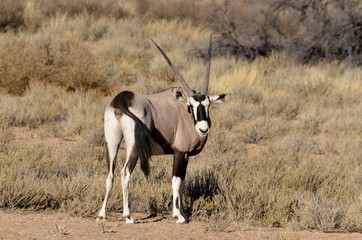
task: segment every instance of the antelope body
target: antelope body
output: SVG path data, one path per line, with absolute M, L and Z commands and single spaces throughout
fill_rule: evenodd
M 128 195 L 128 189 L 130 176 L 139 158 L 143 172 L 147 176 L 149 172 L 149 165 L 148 161 L 151 155 L 174 154 L 172 183 L 173 193 L 173 216 L 178 218 L 177 223 L 185 223 L 187 219 L 182 210 L 181 203 L 181 197 L 185 181 L 186 170 L 189 158 L 199 153 L 205 145 L 211 124 L 208 109 L 211 102 L 226 102 L 231 94 L 224 94 L 213 96 L 207 95 L 211 57 L 211 35 L 210 41 L 205 81 L 201 93 L 196 93 L 186 83 L 161 48 L 154 41 L 155 45 L 164 57 L 184 88 L 170 88 L 158 93 L 146 95 L 125 91 L 120 93 L 107 105 L 104 116 L 105 139 L 106 144 L 108 168 L 109 172 L 106 182 L 106 195 L 98 218 L 106 218 L 106 207 L 109 195 L 112 188 L 114 169 L 120 142 L 124 138 L 127 150 L 127 158 L 121 173 L 124 206 L 123 215 L 128 223 L 133 223 L 134 221 L 130 214 Z

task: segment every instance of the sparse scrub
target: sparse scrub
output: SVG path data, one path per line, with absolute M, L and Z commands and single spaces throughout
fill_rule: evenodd
M 237 96 L 240 103 L 250 103 L 255 104 L 260 103 L 263 97 L 261 91 L 254 86 L 255 87 L 244 87 L 236 89 L 234 89 L 233 96 L 234 94 Z
M 66 118 L 62 125 L 62 135 L 67 136 L 72 136 L 77 135 L 81 136 L 83 142 L 87 145 L 94 145 L 98 146 L 103 144 L 103 119 L 98 116 L 103 116 L 104 107 L 107 103 L 104 101 L 99 101 L 100 95 L 93 91 L 83 92 L 85 91 L 79 91 L 74 95 L 72 100 L 68 102 L 68 105 Z
M 357 199 L 355 203 L 353 203 L 349 206 L 348 207 L 344 214 L 345 214 L 343 219 L 342 220 L 341 227 L 346 230 L 352 232 L 358 232 L 362 233 L 362 216 L 361 218 L 362 206 L 361 199 Z
M 67 15 L 71 17 L 86 13 L 95 17 L 103 17 L 101 16 L 118 19 L 125 16 L 125 13 L 120 5 L 120 2 L 113 0 L 104 0 L 98 1 L 94 0 L 88 1 L 83 0 L 79 1 L 74 1 L 68 0 L 60 2 L 55 4 L 51 1 L 47 0 L 37 1 L 37 7 L 42 9 L 45 16 L 55 16 L 58 14 L 63 15 Z
M 94 217 L 99 209 L 104 195 L 107 170 L 103 136 L 103 111 L 111 96 L 126 89 L 147 94 L 172 86 L 180 86 L 164 61 L 151 44 L 150 37 L 160 43 L 184 78 L 196 89 L 205 72 L 202 60 L 205 39 L 213 32 L 215 47 L 211 68 L 210 92 L 232 92 L 230 103 L 213 106 L 210 137 L 202 153 L 189 159 L 183 205 L 188 216 L 208 223 L 207 230 L 220 231 L 234 221 L 240 226 L 292 226 L 302 229 L 361 232 L 361 171 L 362 141 L 361 137 L 362 75 L 359 61 L 360 51 L 354 40 L 360 36 L 357 1 L 328 1 L 328 8 L 321 10 L 327 1 L 248 1 L 241 2 L 219 1 L 212 3 L 205 1 L 117 1 L 113 0 L 91 1 L 63 1 L 56 4 L 48 0 L 0 1 L 0 209 L 58 210 L 85 217 Z M 130 198 L 132 211 L 168 215 L 172 208 L 172 189 L 171 185 L 172 157 L 152 157 L 150 174 L 147 180 L 137 166 L 132 176 Z M 121 212 L 123 207 L 120 173 L 126 158 L 122 144 L 116 165 L 115 179 L 108 206 L 110 212 Z M 19 139 L 19 130 L 28 133 L 42 133 L 35 137 Z M 328 30 L 333 23 L 331 30 L 319 43 L 320 29 Z M 277 6 L 279 10 L 270 25 L 267 21 Z M 323 58 L 328 60 L 313 64 L 314 60 Z M 243 56 L 255 61 L 242 61 Z M 280 239 L 294 238 L 285 234 Z M 347 28 L 337 31 L 344 23 Z M 305 3 L 305 17 L 301 15 Z M 318 18 L 316 10 L 324 14 Z M 346 62 L 328 62 L 335 59 Z M 349 35 L 353 28 L 355 36 Z
M 8 146 L 14 139 L 14 134 L 8 120 L 2 119 L 0 117 L 0 152 L 6 151 Z
M 268 96 L 263 103 L 261 107 L 261 111 L 266 115 L 271 117 L 275 116 L 275 117 L 279 116 L 286 120 L 291 120 L 295 119 L 298 115 L 300 111 L 301 106 L 300 105 L 300 100 L 294 96 L 288 95 L 284 95 L 280 93 L 277 93 L 272 96 Z
M 30 87 L 22 96 L 18 97 L 5 94 L 0 96 L 1 101 L 0 112 L 1 116 L 14 126 L 18 126 L 34 128 L 39 127 L 44 124 L 55 123 L 64 120 L 66 112 L 65 108 L 63 105 L 66 95 L 64 89 L 51 86 L 52 85 L 46 86 L 42 84 L 30 83 Z
M 245 143 L 264 144 L 268 141 L 272 140 L 274 138 L 279 136 L 283 136 L 288 132 L 290 128 L 286 122 L 280 119 L 257 119 L 257 120 L 252 122 L 252 123 L 247 125 L 244 129 L 242 134 L 243 138 L 242 138 Z
M 314 109 L 310 111 L 312 112 L 307 112 L 298 116 L 298 120 L 300 120 L 301 124 L 300 128 L 305 132 L 310 134 L 312 135 L 316 135 L 321 132 L 321 128 L 322 124 L 326 121 L 328 115 L 321 113 L 319 109 Z
M 326 133 L 335 135 L 342 134 L 346 136 L 362 136 L 362 130 L 361 125 L 359 122 L 360 117 L 362 113 L 362 104 L 357 105 L 359 106 L 347 107 L 341 109 L 335 110 L 332 117 L 326 119 L 323 130 Z
M 309 137 L 303 134 L 299 134 L 291 133 L 293 134 L 287 135 L 279 140 L 276 140 L 271 144 L 270 149 L 273 153 L 277 154 L 282 161 L 286 164 L 290 166 L 298 167 L 300 164 L 302 162 L 315 151 L 314 144 L 313 140 Z
M 316 229 L 320 229 L 326 232 L 340 227 L 343 216 L 343 211 L 336 202 L 321 200 L 321 196 L 315 195 L 308 198 L 308 200 L 303 199 L 303 198 L 299 200 L 299 208 L 296 213 L 297 219 L 302 219 L 298 224 L 305 228 Z
M 81 150 L 78 150 L 78 155 L 73 155 L 71 150 L 68 154 L 61 154 L 52 147 L 41 145 L 37 145 L 25 148 L 21 148 L 13 143 L 7 153 L 0 153 L 1 169 L 1 175 L 0 180 L 1 186 L 0 190 L 1 196 L 1 206 L 6 209 L 17 208 L 25 208 L 37 210 L 46 209 L 62 209 L 75 212 L 77 214 L 84 215 L 97 209 L 93 199 L 86 209 L 80 206 L 85 198 L 94 198 L 94 194 L 89 194 L 90 190 L 97 194 L 97 188 L 101 186 L 100 182 L 96 181 L 89 185 L 89 179 L 97 175 L 94 168 L 97 161 L 92 160 L 92 165 L 87 164 L 90 158 L 96 156 L 96 151 L 92 151 L 86 154 L 79 154 Z

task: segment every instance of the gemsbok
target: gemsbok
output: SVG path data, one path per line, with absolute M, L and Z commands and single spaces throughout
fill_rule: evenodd
M 227 101 L 230 97 L 230 93 L 218 95 L 208 95 L 208 89 L 211 61 L 212 37 L 211 34 L 206 64 L 206 74 L 201 93 L 192 90 L 163 51 L 155 42 L 151 40 L 163 56 L 184 88 L 175 87 L 167 89 L 155 94 L 145 95 L 128 91 L 124 91 L 115 96 L 106 107 L 104 117 L 104 124 L 108 171 L 108 176 L 106 182 L 106 193 L 102 207 L 97 219 L 106 218 L 106 205 L 112 187 L 115 165 L 121 140 L 124 136 L 127 155 L 126 161 L 121 173 L 123 193 L 123 215 L 126 219 L 126 223 L 135 223 L 130 214 L 128 190 L 130 177 L 139 158 L 142 170 L 147 177 L 149 173 L 149 160 L 152 155 L 174 154 L 172 178 L 173 200 L 173 216 L 178 218 L 177 223 L 186 223 L 187 219 L 182 210 L 181 197 L 185 183 L 186 170 L 190 156 L 194 156 L 201 152 L 206 142 L 211 124 L 209 113 L 209 107 L 212 102 L 222 103 Z

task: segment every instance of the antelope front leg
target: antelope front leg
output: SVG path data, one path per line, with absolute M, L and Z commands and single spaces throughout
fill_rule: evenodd
M 181 206 L 182 200 L 181 202 L 182 192 L 185 182 L 185 180 L 181 180 L 181 179 L 182 178 L 173 176 L 172 180 L 173 196 L 173 217 L 177 217 L 178 218 L 177 223 L 186 223 L 187 221 L 187 219 L 182 210 L 182 204 Z
M 182 210 L 182 194 L 185 184 L 185 178 L 187 165 L 188 161 L 188 157 L 186 153 L 176 152 L 174 156 L 173 173 L 172 183 L 173 193 L 173 217 L 177 217 L 178 218 L 177 223 L 186 223 L 187 219 L 185 215 Z

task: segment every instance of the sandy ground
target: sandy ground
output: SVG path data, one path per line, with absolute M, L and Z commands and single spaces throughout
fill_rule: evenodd
M 278 239 L 289 240 L 293 239 L 322 240 L 332 239 L 339 240 L 362 240 L 362 234 L 356 233 L 325 233 L 306 231 L 299 231 L 295 232 L 285 228 L 270 228 L 244 227 L 243 229 L 232 224 L 222 231 L 210 231 L 205 223 L 197 221 L 192 221 L 187 224 L 176 224 L 174 219 L 168 217 L 156 216 L 148 216 L 145 214 L 134 214 L 135 224 L 126 224 L 120 214 L 113 214 L 105 221 L 99 221 L 89 218 L 73 217 L 66 213 L 50 212 L 0 212 L 0 239 L 174 239 Z

